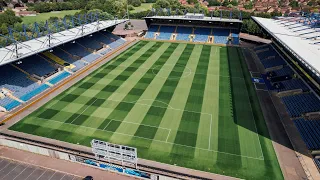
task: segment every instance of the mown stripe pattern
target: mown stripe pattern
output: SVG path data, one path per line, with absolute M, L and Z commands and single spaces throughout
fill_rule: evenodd
M 264 123 L 254 92 L 250 83 L 250 78 L 247 74 L 241 54 L 237 48 L 190 44 L 140 41 L 140 42 L 98 69 L 10 128 L 10 129 L 27 133 L 89 146 L 90 140 L 94 138 L 121 144 L 138 147 L 139 157 L 176 165 L 249 179 L 283 179 Z M 218 81 L 215 87 L 219 96 L 208 100 L 207 84 L 213 75 Z M 214 58 L 219 60 L 219 68 L 209 66 L 211 58 L 218 49 L 220 57 Z M 206 113 L 202 112 L 205 99 L 208 106 L 211 100 L 220 107 L 212 106 L 212 113 L 206 107 Z M 217 131 L 218 138 L 209 137 L 211 131 Z M 256 131 L 263 132 L 263 136 L 257 135 Z M 216 115 L 212 115 L 214 111 L 219 113 Z

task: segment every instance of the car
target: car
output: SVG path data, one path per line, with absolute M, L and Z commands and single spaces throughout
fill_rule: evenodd
M 87 176 L 82 180 L 93 180 L 93 177 L 91 176 Z

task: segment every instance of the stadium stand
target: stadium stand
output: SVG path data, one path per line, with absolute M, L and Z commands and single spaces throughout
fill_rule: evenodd
M 4 106 L 3 107 L 8 111 L 9 111 L 19 106 L 21 103 L 15 100 L 13 100 L 13 101 L 8 104 L 7 104 Z
M 237 45 L 241 44 L 240 43 L 239 37 L 239 33 L 234 30 L 231 30 L 232 44 Z
M 62 71 L 58 72 L 58 68 L 54 64 L 59 64 L 62 66 L 69 66 L 71 63 L 74 67 L 71 71 L 76 71 L 106 54 L 125 43 L 125 40 L 108 32 L 107 31 L 95 33 L 91 36 L 85 37 L 78 40 L 74 43 L 69 43 L 38 55 L 31 56 L 20 61 L 0 67 L 0 89 L 7 89 L 17 100 L 14 99 L 2 93 L 0 100 L 0 106 L 9 111 L 39 94 L 49 88 L 51 83 L 53 85 L 61 81 L 71 75 L 68 71 Z M 28 78 L 31 74 L 35 74 L 41 77 L 48 78 L 49 85 L 45 83 L 40 84 Z M 89 51 L 90 49 L 95 51 L 101 49 L 101 54 L 100 52 L 93 53 Z M 107 45 L 111 48 L 102 49 L 104 48 L 103 44 Z M 56 73 L 57 72 L 59 73 L 51 77 L 50 76 Z
M 99 50 L 103 48 L 103 45 L 93 37 L 97 37 L 96 36 L 92 37 L 94 36 L 90 37 L 91 36 L 84 38 L 82 38 L 79 40 L 77 42 L 82 45 L 93 50 Z
M 304 93 L 302 94 L 287 96 L 281 98 L 286 107 L 287 111 L 292 118 L 299 117 L 303 114 L 310 112 L 316 112 L 320 111 L 320 100 L 312 93 Z
M 193 28 L 189 27 L 183 27 L 179 26 L 178 28 L 177 26 L 177 35 L 176 40 L 185 41 L 190 41 L 189 35 L 190 36 L 193 32 Z
M 255 51 L 257 55 L 264 67 L 266 69 L 274 67 L 284 65 L 282 66 L 286 65 L 286 63 L 277 53 L 274 48 L 270 45 L 269 45 L 265 47 L 256 48 Z
M 306 145 L 309 150 L 319 150 L 320 148 L 320 120 L 310 120 L 300 119 L 297 119 L 293 120 L 295 125 L 297 128 L 302 138 Z
M 88 55 L 89 54 L 91 53 L 85 49 L 85 48 L 80 45 L 76 43 L 70 43 L 68 44 L 64 47 L 61 48 L 63 49 L 70 53 L 71 54 L 79 57 L 82 58 Z
M 58 83 L 59 82 L 64 79 L 70 75 L 71 74 L 65 71 L 62 72 L 48 81 L 49 83 L 54 84 Z
M 176 27 L 177 26 L 161 26 L 160 29 L 160 33 L 158 37 L 156 38 L 159 40 L 170 40 L 171 36 L 171 34 L 175 31 Z
M 158 31 L 159 27 L 158 25 L 151 25 L 148 30 L 145 36 L 145 38 L 149 39 L 153 39 L 154 37 L 154 33 Z
M 99 32 L 95 34 L 94 34 L 93 38 L 97 41 L 102 43 L 106 45 L 110 44 L 112 41 L 110 37 L 108 37 L 104 34 L 100 32 Z
M 9 108 L 5 106 L 7 106 L 13 102 L 14 100 L 6 96 L 1 99 L 0 100 L 0 106 L 5 107 L 7 109 Z
M 20 63 L 15 63 L 14 65 L 31 75 L 31 74 L 35 74 L 41 77 L 56 71 L 57 68 L 56 68 L 46 60 L 44 58 L 37 55 L 33 56 L 31 56 L 20 61 L 17 61 Z
M 276 56 L 273 58 L 261 60 L 261 62 L 263 65 L 265 69 L 266 69 L 279 66 L 286 65 L 286 63 L 281 57 L 277 55 L 278 56 Z
M 288 66 L 284 66 L 283 68 L 269 72 L 268 74 L 270 74 L 267 76 L 271 77 L 284 76 L 290 76 L 294 75 L 294 71 Z
M 193 41 L 196 42 L 207 42 L 208 40 L 208 36 L 211 35 L 211 30 L 213 29 L 209 28 L 195 28 L 194 32 L 195 36 L 195 37 Z
M 1 90 L 3 88 L 7 89 L 12 92 L 12 95 L 18 98 L 19 98 L 30 93 L 32 93 L 32 91 L 37 90 L 40 86 L 35 82 L 29 79 L 26 74 L 15 68 L 9 64 L 10 65 L 5 65 L 0 67 L 0 75 L 1 77 L 0 82 L 0 86 Z M 8 110 L 8 111 L 14 108 L 19 105 L 20 105 L 20 102 L 16 101 L 11 101 L 7 99 L 6 99 L 2 106 Z
M 21 96 L 20 99 L 26 102 L 27 101 L 29 100 L 38 94 L 39 94 L 49 88 L 50 87 L 46 84 L 43 84 L 41 85 L 35 89 L 26 94 Z
M 309 89 L 304 83 L 301 79 L 290 79 L 290 80 L 279 82 L 280 86 L 276 90 L 279 92 L 285 91 L 292 90 L 300 89 L 305 92 L 308 91 L 309 91 Z
M 228 30 L 223 29 L 219 29 L 215 28 L 214 30 L 213 28 L 214 42 L 214 43 L 219 44 L 226 44 L 228 43 L 228 39 L 229 35 L 230 34 Z

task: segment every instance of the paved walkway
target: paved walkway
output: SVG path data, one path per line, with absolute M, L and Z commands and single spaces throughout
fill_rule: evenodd
M 136 179 L 131 177 L 87 166 L 79 163 L 75 163 L 68 161 L 62 160 L 24 151 L 6 147 L 0 145 L 0 180 L 11 180 L 15 178 L 15 176 L 17 180 L 57 180 L 79 180 L 86 176 L 90 175 L 96 180 L 125 180 Z M 26 176 L 30 174 L 30 178 Z M 21 172 L 20 176 L 18 173 Z

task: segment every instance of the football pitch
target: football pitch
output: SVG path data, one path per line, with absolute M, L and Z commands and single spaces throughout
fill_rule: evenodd
M 248 179 L 283 179 L 282 175 L 255 92 L 247 67 L 240 48 L 193 44 L 145 41 L 141 41 L 136 44 L 77 83 L 14 125 L 9 129 L 82 145 L 90 146 L 90 142 L 93 138 L 114 143 L 132 146 L 138 148 L 138 157 L 165 163 L 231 176 Z

